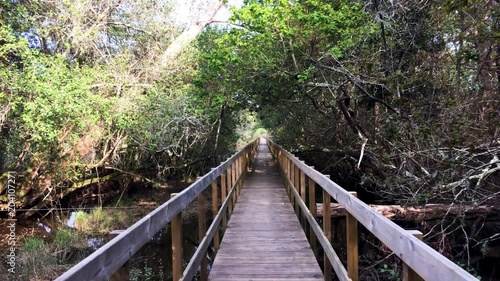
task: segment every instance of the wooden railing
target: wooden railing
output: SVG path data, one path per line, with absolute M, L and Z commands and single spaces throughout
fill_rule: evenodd
M 346 191 L 327 176 L 320 173 L 272 141 L 268 139 L 267 143 L 274 158 L 279 165 L 291 201 L 299 218 L 302 222 L 307 221 L 309 226 L 310 240 L 313 249 L 316 249 L 316 240 L 322 246 L 325 257 L 324 274 L 326 280 L 332 280 L 332 267 L 339 280 L 358 280 L 358 222 L 360 223 L 398 256 L 404 263 L 403 280 L 434 280 L 438 281 L 449 280 L 459 281 L 464 280 L 477 280 L 477 279 L 421 241 L 421 233 L 417 231 L 408 231 L 403 229 L 375 211 L 356 197 L 356 193 Z M 330 205 L 331 197 L 344 206 L 348 213 L 346 222 L 347 248 L 347 270 L 331 246 L 331 220 Z M 322 188 L 323 198 L 323 229 L 316 221 L 316 184 Z
M 232 212 L 241 188 L 245 174 L 250 167 L 259 142 L 258 138 L 240 151 L 202 177 L 180 193 L 174 194 L 171 199 L 127 229 L 121 232 L 113 239 L 56 279 L 56 281 L 69 280 L 81 281 L 86 280 L 128 280 L 128 269 L 125 263 L 169 223 L 171 223 L 172 240 L 173 280 L 192 280 L 201 264 L 201 280 L 207 279 L 206 253 L 212 241 L 216 252 L 219 248 L 220 238 L 219 227 L 226 228 L 228 219 Z M 182 263 L 182 225 L 181 218 L 182 212 L 194 199 L 198 199 L 199 246 L 183 272 Z M 206 200 L 202 192 L 211 186 L 212 213 L 213 217 L 212 223 L 206 231 L 205 204 Z M 221 205 L 219 208 L 219 198 L 221 198 Z

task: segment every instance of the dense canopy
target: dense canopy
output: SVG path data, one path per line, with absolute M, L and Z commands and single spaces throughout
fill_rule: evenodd
M 199 175 L 257 135 L 266 132 L 277 142 L 301 156 L 340 183 L 356 189 L 366 198 L 380 202 L 405 204 L 444 203 L 475 205 L 499 204 L 500 183 L 500 9 L 498 1 L 330 0 L 247 0 L 240 9 L 233 8 L 229 22 L 221 22 L 213 17 L 225 3 L 210 1 L 197 3 L 200 8 L 191 26 L 182 26 L 173 15 L 174 5 L 167 1 L 92 0 L 60 1 L 37 0 L 33 1 L 1 1 L 0 9 L 0 203 L 7 204 L 6 179 L 8 171 L 16 171 L 19 185 L 17 204 L 25 208 L 61 206 L 67 197 L 94 187 L 95 182 L 128 177 L 156 187 L 170 179 Z

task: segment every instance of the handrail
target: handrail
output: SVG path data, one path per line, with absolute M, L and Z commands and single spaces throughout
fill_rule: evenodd
M 351 215 L 390 249 L 409 267 L 425 280 L 433 280 L 437 281 L 446 280 L 453 280 L 457 281 L 468 280 L 477 280 L 476 278 L 417 238 L 410 233 L 377 212 L 324 175 L 307 165 L 292 154 L 281 147 L 271 140 L 266 139 L 272 153 L 288 180 L 287 184 L 292 185 L 291 191 L 294 195 L 293 197 L 299 201 L 300 208 L 306 216 L 307 220 L 311 223 L 311 215 L 292 183 L 294 175 L 293 168 L 287 173 L 287 167 L 283 167 L 283 163 L 290 163 L 299 170 L 316 183 L 339 203 L 343 205 L 347 212 Z M 339 276 L 345 276 L 343 271 L 337 272 L 340 268 L 334 266 L 335 256 L 329 257 L 329 259 Z M 322 235 L 318 236 L 319 241 L 323 240 Z M 313 230 L 317 235 L 319 230 Z M 324 252 L 330 252 L 327 248 Z M 291 175 L 292 180 L 288 179 Z
M 222 217 L 227 209 L 234 194 L 235 194 L 240 182 L 243 178 L 244 175 L 242 174 L 237 181 L 233 186 L 228 194 L 226 199 L 221 206 L 217 215 L 214 219 L 208 230 L 206 234 L 201 241 L 194 254 L 183 273 L 181 280 L 185 280 L 188 281 L 192 280 L 201 262 L 203 257 L 204 257 L 212 239 L 217 231 L 222 220 Z
M 259 142 L 259 138 L 257 138 L 227 160 L 199 179 L 184 190 L 163 204 L 134 224 L 110 241 L 73 267 L 57 278 L 56 281 L 71 280 L 109 280 L 116 271 L 122 267 L 125 263 L 170 222 L 179 214 L 209 186 L 229 169 L 235 171 L 235 166 L 239 167 L 240 173 L 238 176 L 238 180 L 228 181 L 234 184 L 228 196 L 226 197 L 219 214 L 223 213 L 235 198 L 230 196 L 235 193 L 235 189 L 240 183 L 244 170 L 239 160 L 246 157 L 251 161 L 252 155 Z M 214 233 L 213 226 L 215 222 L 220 222 L 220 216 L 214 220 L 208 232 L 212 238 Z M 209 244 L 203 244 L 205 251 Z M 228 175 L 232 173 L 228 170 Z
M 301 196 L 292 183 L 288 177 L 285 177 L 286 183 L 291 188 L 291 192 L 293 192 L 294 202 L 298 204 L 300 208 L 310 225 L 318 241 L 322 246 L 327 257 L 335 271 L 339 280 L 344 281 L 349 281 L 351 280 L 348 276 L 347 270 L 344 267 L 338 256 L 334 250 L 328 238 L 324 234 L 321 228 L 317 222 L 315 217 L 310 213 L 308 208 L 304 201 L 300 199 Z

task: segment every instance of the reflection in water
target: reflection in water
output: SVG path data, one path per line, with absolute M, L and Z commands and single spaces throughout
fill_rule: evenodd
M 90 237 L 86 239 L 87 241 L 87 247 L 95 251 L 109 241 L 107 240 L 109 239 L 105 239 L 102 237 Z
M 71 228 L 74 228 L 75 226 L 76 212 L 72 211 L 71 213 L 70 211 L 69 217 L 67 222 L 67 226 Z
M 170 227 L 166 227 L 151 239 L 149 243 L 142 247 L 140 251 L 129 260 L 129 268 L 131 275 L 130 279 L 145 280 L 139 276 L 148 275 L 148 280 L 172 280 L 172 251 Z M 197 248 L 198 234 L 198 223 L 196 219 L 191 219 L 187 221 L 183 221 L 182 228 L 183 226 L 183 258 L 184 266 L 186 265 L 193 255 Z M 209 269 L 210 271 L 212 261 L 209 257 Z M 209 224 L 212 222 L 206 222 Z
M 51 233 L 51 228 L 44 224 L 40 222 L 37 222 L 36 225 L 44 229 L 47 233 Z
M 167 226 L 156 235 L 151 238 L 150 242 L 143 246 L 140 251 L 133 256 L 129 261 L 130 280 L 146 280 L 150 281 L 161 280 L 172 280 L 171 269 L 172 271 L 172 251 L 170 227 Z M 197 248 L 198 234 L 198 222 L 196 218 L 185 218 L 182 225 L 183 229 L 183 260 L 185 264 L 190 260 Z M 109 241 L 109 236 L 90 236 L 85 239 L 89 251 L 84 255 L 86 256 L 97 250 Z M 68 219 L 65 224 L 71 228 L 75 228 L 76 212 L 73 211 L 68 214 Z M 212 248 L 209 248 L 208 269 L 210 271 L 213 260 L 214 252 Z M 42 228 L 49 234 L 52 230 L 43 223 L 39 222 L 36 225 Z M 207 221 L 208 225 L 212 221 Z M 197 271 L 200 271 L 200 266 Z

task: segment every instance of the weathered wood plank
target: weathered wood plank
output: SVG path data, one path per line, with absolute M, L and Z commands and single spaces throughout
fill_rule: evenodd
M 228 255 L 219 257 L 220 260 L 224 262 L 225 265 L 230 264 L 241 264 L 239 263 L 247 264 L 258 264 L 262 263 L 269 264 L 284 264 L 293 265 L 298 264 L 312 266 L 316 266 L 318 262 L 314 261 L 303 260 L 305 259 L 303 258 L 309 255 L 283 256 L 278 256 L 272 257 L 264 256 L 266 257 L 258 256 L 250 256 L 252 257 L 244 256 L 231 256 Z
M 209 280 L 232 280 L 230 281 L 237 280 L 290 280 L 294 279 L 303 280 L 307 279 L 320 280 L 324 280 L 322 274 L 310 273 L 295 274 L 283 273 L 270 273 L 262 272 L 255 274 L 239 274 L 229 273 L 217 274 L 212 277 L 209 276 Z
M 220 256 L 221 258 L 226 257 L 243 258 L 248 257 L 251 255 L 254 257 L 260 258 L 264 258 L 271 257 L 280 258 L 285 256 L 290 257 L 294 257 L 307 258 L 311 257 L 308 253 L 304 252 L 291 252 L 285 255 L 281 252 L 258 252 L 250 253 L 245 253 L 239 252 L 241 253 L 237 253 L 231 254 L 221 253 Z
M 209 280 L 318 280 L 323 278 L 321 270 L 308 243 L 299 221 L 289 200 L 276 166 L 265 144 L 260 144 L 254 164 L 254 172 L 248 175 L 232 214 L 209 276 Z
M 271 276 L 267 278 L 259 278 L 261 277 L 255 278 L 254 276 L 245 278 L 246 277 L 238 276 L 231 276 L 230 280 L 235 281 L 267 281 L 271 280 L 276 281 L 312 281 L 323 280 L 323 278 L 322 277 L 318 277 L 314 278 L 315 277 L 293 278 L 277 278 L 273 276 Z M 215 278 L 211 280 L 216 281 L 228 280 L 227 276 L 224 278 Z

